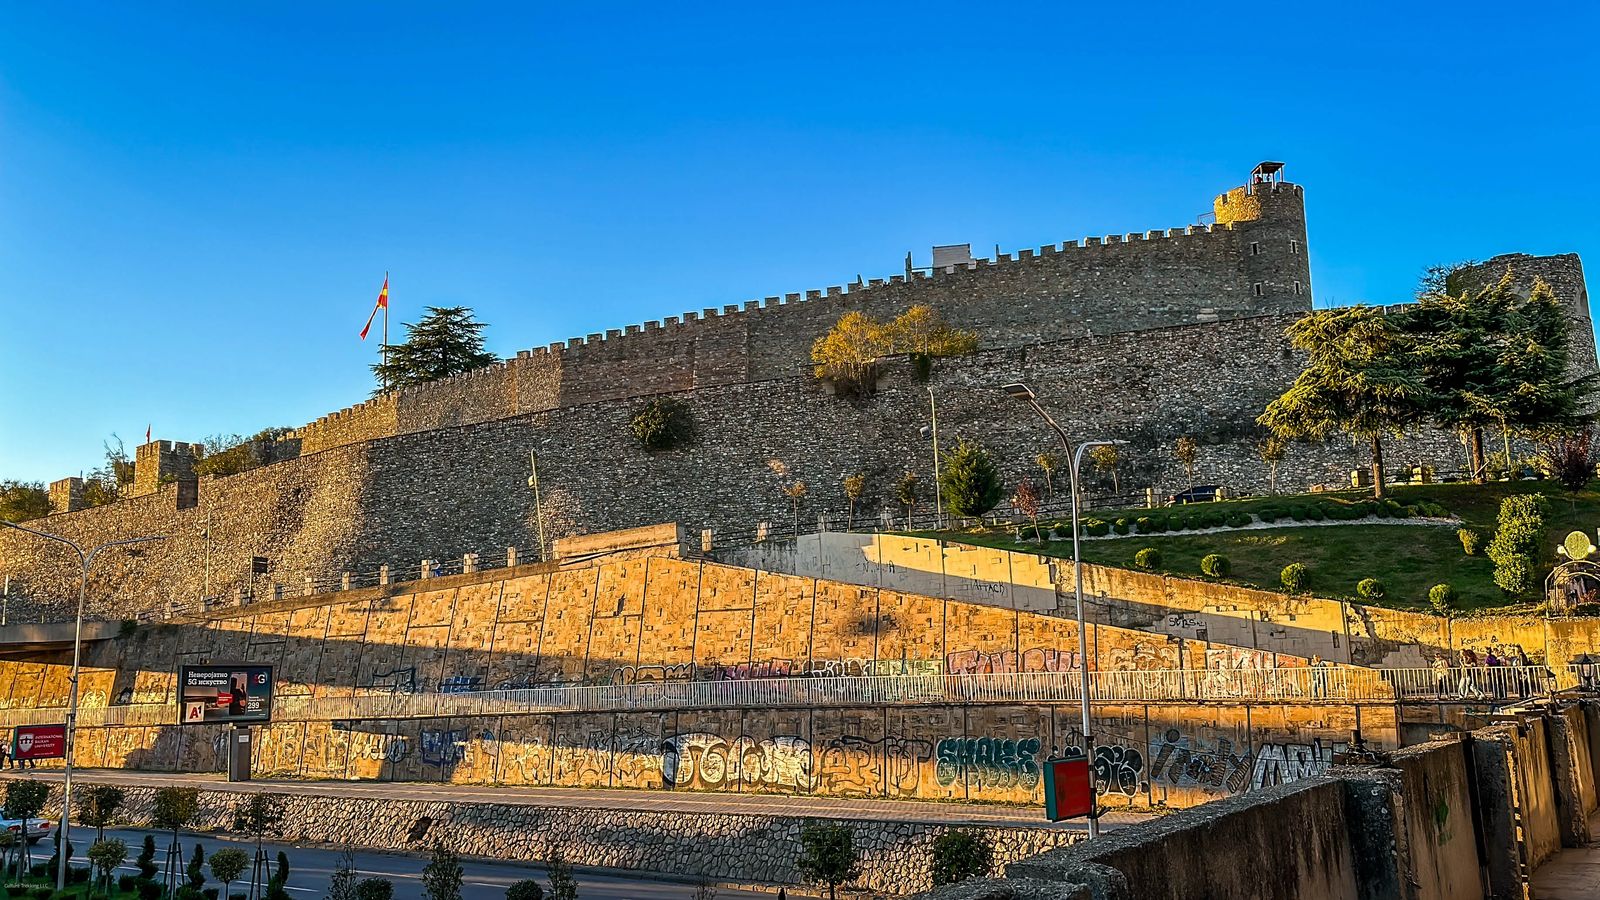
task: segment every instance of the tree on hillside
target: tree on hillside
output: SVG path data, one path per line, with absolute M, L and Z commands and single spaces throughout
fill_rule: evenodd
M 802 825 L 800 836 L 800 853 L 795 866 L 806 880 L 826 886 L 830 900 L 837 897 L 837 887 L 858 876 L 860 872 L 860 857 L 853 843 L 853 829 L 848 825 L 810 821 Z
M 847 531 L 853 531 L 853 522 L 857 504 L 863 499 L 868 481 L 864 473 L 858 472 L 844 477 L 843 482 L 843 490 L 848 503 Z
M 129 458 L 121 438 L 114 433 L 103 443 L 104 460 L 102 465 L 84 476 L 83 503 L 89 507 L 101 506 L 119 500 L 126 489 L 133 484 L 135 471 L 133 461 Z
M 913 527 L 913 519 L 918 496 L 918 477 L 914 472 L 906 470 L 896 482 L 895 489 L 896 501 L 904 508 L 908 530 Z
M 1197 442 L 1191 435 L 1185 435 L 1178 438 L 1174 448 L 1174 455 L 1184 467 L 1189 486 L 1193 488 L 1195 484 L 1195 473 L 1199 457 L 1199 447 Z
M 1510 268 L 1499 281 L 1480 290 L 1427 293 L 1399 320 L 1409 336 L 1427 398 L 1429 416 L 1442 427 L 1465 434 L 1474 480 L 1483 481 L 1488 467 L 1484 446 L 1484 428 L 1494 425 L 1529 433 L 1571 428 L 1583 422 L 1582 401 L 1593 389 L 1594 376 L 1569 379 L 1566 321 L 1560 304 L 1543 280 L 1537 280 L 1526 299 L 1515 294 Z
M 1419 300 L 1429 295 L 1448 294 L 1460 294 L 1466 287 L 1463 277 L 1466 270 L 1479 264 L 1474 260 L 1465 260 L 1452 263 L 1431 265 L 1425 268 L 1418 281 L 1417 296 Z
M 197 475 L 223 476 L 237 474 L 274 462 L 283 457 L 278 442 L 292 430 L 285 427 L 275 427 L 262 430 L 247 438 L 237 435 L 215 435 L 203 441 L 203 457 L 195 462 L 194 470 Z
M 976 332 L 951 327 L 933 307 L 923 304 L 913 306 L 887 325 L 891 353 L 904 353 L 910 356 L 919 378 L 926 379 L 931 372 L 932 359 L 966 355 L 976 352 L 978 341 Z
M 1409 351 L 1407 335 L 1380 311 L 1364 305 L 1340 309 L 1312 311 L 1289 327 L 1287 334 L 1293 346 L 1307 355 L 1307 364 L 1290 388 L 1269 404 L 1257 421 L 1280 438 L 1321 441 L 1334 432 L 1345 432 L 1370 444 L 1374 497 L 1384 497 L 1382 438 L 1387 435 L 1399 435 L 1419 421 L 1426 412 L 1424 388 Z
M 11 522 L 23 522 L 48 515 L 50 511 L 49 492 L 42 483 L 13 480 L 0 480 L 0 520 Z
M 475 320 L 469 307 L 428 307 L 424 316 L 418 323 L 405 323 L 408 334 L 405 343 L 386 346 L 385 361 L 371 367 L 381 386 L 374 393 L 382 393 L 384 384 L 391 389 L 421 384 L 484 367 L 496 361 L 494 354 L 485 351 L 482 334 L 485 324 Z
M 1256 444 L 1255 448 L 1258 456 L 1268 468 L 1269 493 L 1275 494 L 1277 490 L 1277 474 L 1279 466 L 1286 455 L 1287 449 L 1287 441 L 1275 434 L 1269 434 Z
M 97 842 L 104 839 L 104 828 L 113 823 L 116 812 L 120 809 L 124 801 L 124 793 L 121 788 L 111 785 L 90 785 L 80 789 L 75 796 L 76 818 L 79 824 L 97 828 Z
M 934 358 L 971 354 L 977 347 L 977 333 L 950 327 L 932 307 L 917 304 L 890 322 L 881 322 L 859 311 L 846 312 L 829 331 L 814 342 L 811 352 L 815 375 L 832 383 L 838 395 L 856 398 L 869 396 L 875 392 L 880 362 L 886 356 L 905 354 L 911 358 L 919 378 L 927 379 Z
M 983 515 L 1000 502 L 1005 493 L 1002 479 L 988 454 L 976 443 L 962 440 L 954 451 L 945 457 L 943 470 L 939 474 L 939 484 L 945 508 L 952 514 L 959 517 L 974 517 Z
M 1053 499 L 1053 475 L 1066 464 L 1064 455 L 1056 451 L 1045 451 L 1038 454 L 1035 458 L 1035 463 L 1043 473 L 1046 481 L 1047 496 Z
M 1120 486 L 1119 467 L 1121 459 L 1121 447 L 1111 444 L 1100 444 L 1090 448 L 1089 457 L 1096 472 L 1103 475 L 1109 473 L 1112 477 L 1114 494 L 1120 495 Z

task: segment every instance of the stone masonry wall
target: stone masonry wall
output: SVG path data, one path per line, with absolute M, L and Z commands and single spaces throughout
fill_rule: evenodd
M 842 524 L 849 508 L 840 483 L 851 472 L 867 475 L 867 494 L 855 511 L 857 524 L 904 514 L 893 500 L 893 483 L 908 469 L 921 475 L 921 511 L 931 509 L 933 472 L 929 443 L 917 433 L 928 420 L 929 389 L 938 404 L 941 443 L 976 440 L 991 452 L 1009 484 L 1040 476 L 1033 458 L 1057 443 L 1025 407 L 997 390 L 1008 380 L 1026 380 L 1073 438 L 1118 437 L 1129 441 L 1121 474 L 1124 491 L 1152 485 L 1162 494 L 1189 484 L 1170 449 L 1179 435 L 1192 434 L 1202 444 L 1197 479 L 1245 490 L 1265 488 L 1265 469 L 1253 455 L 1254 417 L 1300 367 L 1281 336 L 1291 317 L 1266 317 L 992 351 L 939 363 L 925 385 L 904 362 L 890 367 L 878 395 L 857 403 L 842 401 L 809 376 L 704 388 L 673 395 L 689 408 L 698 439 L 689 446 L 659 453 L 642 450 L 627 429 L 642 400 L 606 401 L 342 446 L 233 476 L 200 479 L 198 503 L 179 510 L 172 485 L 147 496 L 47 519 L 50 530 L 88 542 L 155 532 L 168 537 L 132 558 L 117 552 L 104 557 L 105 575 L 91 584 L 91 609 L 112 616 L 227 592 L 249 582 L 246 565 L 251 554 L 273 559 L 271 579 L 295 587 L 305 577 L 336 578 L 343 573 L 534 545 L 537 532 L 528 468 L 528 451 L 538 451 L 545 523 L 549 538 L 678 520 L 691 529 L 712 528 L 721 541 L 749 541 L 761 521 L 786 531 L 793 515 L 782 486 L 802 479 L 809 486 L 799 511 L 809 531 L 821 516 Z M 64 603 L 76 594 L 76 572 L 47 545 L 22 533 L 0 533 L 0 566 L 13 574 L 13 593 Z M 1361 449 L 1333 442 L 1292 447 L 1280 486 L 1343 480 L 1363 462 Z M 1387 456 L 1396 465 L 1426 461 L 1450 470 L 1460 449 L 1454 438 L 1425 434 L 1388 444 Z M 1110 478 L 1092 477 L 1089 490 L 1110 492 Z
M 386 395 L 317 420 L 296 433 L 306 453 L 354 441 L 508 417 L 560 407 L 786 377 L 807 369 L 809 346 L 846 312 L 858 310 L 887 320 L 916 304 L 931 304 L 953 323 L 977 330 L 984 348 L 1015 348 L 1079 337 L 1274 314 L 1297 314 L 1311 307 L 1302 187 L 1282 182 L 1238 188 L 1217 199 L 1220 224 L 1091 238 L 1000 255 L 959 267 L 783 295 L 596 333 L 528 351 L 477 372 Z
M 783 816 L 630 811 L 524 804 L 353 798 L 298 793 L 282 795 L 286 802 L 280 836 L 283 841 L 424 854 L 439 840 L 462 855 L 543 863 L 557 852 L 573 865 L 704 878 L 713 882 L 795 885 L 801 881 L 796 865 L 803 818 Z M 862 857 L 862 873 L 853 885 L 898 894 L 931 886 L 931 842 L 953 827 L 926 823 L 846 819 Z M 976 826 L 993 843 L 997 866 L 1082 839 L 1082 832 L 1038 827 Z M 234 809 L 251 795 L 244 791 L 209 789 L 200 792 L 200 812 L 192 831 L 225 832 L 231 829 Z M 154 788 L 130 787 L 118 822 L 132 827 L 150 826 Z M 420 839 L 410 838 L 414 826 L 425 817 L 432 822 Z M 47 813 L 59 814 L 59 788 L 53 785 Z

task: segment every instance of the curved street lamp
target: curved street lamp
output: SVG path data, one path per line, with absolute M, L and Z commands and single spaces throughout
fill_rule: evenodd
M 1042 418 L 1058 437 L 1069 460 L 1069 485 L 1071 493 L 1071 508 L 1073 551 L 1080 674 L 1081 712 L 1081 729 L 1084 735 L 1085 755 L 1092 765 L 1093 743 L 1091 733 L 1090 675 L 1088 662 L 1083 584 L 1083 572 L 1080 549 L 1079 524 L 1079 473 L 1084 451 L 1095 447 L 1125 445 L 1125 440 L 1095 440 L 1082 442 L 1074 449 L 1065 431 L 1049 415 L 1038 402 L 1035 395 L 1024 383 L 1010 383 L 1000 389 L 1010 397 L 1024 401 Z M 1088 822 L 1089 837 L 1095 837 L 1099 835 L 1098 817 L 1091 815 Z
M 79 595 L 76 612 L 73 645 L 73 660 L 70 678 L 69 701 L 65 732 L 65 750 L 63 780 L 62 809 L 59 840 L 63 849 L 68 846 L 71 812 L 71 796 L 81 650 L 81 640 L 87 584 L 91 566 L 100 551 L 110 548 L 165 539 L 164 535 L 131 538 L 105 542 L 90 548 L 87 553 L 72 540 L 0 519 L 0 526 L 8 527 L 68 546 L 77 554 L 81 565 Z M 59 853 L 56 891 L 65 890 L 67 869 L 69 864 L 68 853 Z

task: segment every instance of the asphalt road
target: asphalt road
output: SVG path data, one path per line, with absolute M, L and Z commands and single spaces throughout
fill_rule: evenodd
M 697 886 L 690 884 L 632 879 L 577 871 L 579 900 L 669 900 L 696 898 Z M 324 897 L 340 852 L 332 849 L 299 847 L 278 843 L 263 844 L 274 864 L 279 849 L 288 852 L 291 874 L 286 888 L 294 900 L 319 900 Z M 508 885 L 528 877 L 538 880 L 548 896 L 548 883 L 543 867 L 517 862 L 487 862 L 464 859 L 463 900 L 503 900 Z M 426 858 L 357 850 L 354 857 L 361 877 L 381 876 L 394 882 L 394 900 L 422 900 L 420 877 Z M 156 834 L 157 864 L 164 867 L 170 834 L 131 829 L 107 829 L 107 836 L 123 839 L 129 846 L 129 862 L 118 871 L 136 875 L 137 869 L 132 863 L 147 832 Z M 186 862 L 196 842 L 204 846 L 207 857 L 218 847 L 233 846 L 252 851 L 252 844 L 206 835 L 185 834 L 181 841 Z M 88 865 L 82 854 L 93 841 L 93 830 L 75 825 L 72 834 L 76 864 Z M 754 898 L 773 900 L 774 894 L 746 890 L 716 889 L 715 900 Z M 49 843 L 42 842 L 34 847 L 35 858 L 41 861 L 50 855 Z M 235 882 L 232 891 L 239 892 L 246 887 Z

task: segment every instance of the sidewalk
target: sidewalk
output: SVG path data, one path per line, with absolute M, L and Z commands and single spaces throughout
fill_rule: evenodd
M 267 779 L 231 784 L 220 774 L 141 772 L 124 770 L 74 769 L 74 783 L 99 783 L 129 786 L 191 785 L 203 788 L 303 794 L 338 797 L 452 801 L 475 803 L 505 803 L 643 811 L 858 819 L 960 825 L 1001 825 L 1076 830 L 1087 829 L 1083 820 L 1055 823 L 1045 822 L 1043 809 L 979 804 L 871 799 L 816 798 L 790 795 L 506 786 L 460 785 L 407 782 L 349 782 Z M 1108 811 L 1100 822 L 1107 829 L 1133 824 L 1154 817 L 1148 812 Z M 24 774 L 7 770 L 0 777 L 36 777 L 54 781 L 60 779 L 60 770 L 40 770 Z
M 1600 844 L 1593 844 L 1589 847 L 1564 849 L 1535 871 L 1532 880 L 1532 896 L 1540 900 L 1594 900 L 1600 896 Z M 1589 836 L 1600 835 L 1600 812 L 1589 820 Z

